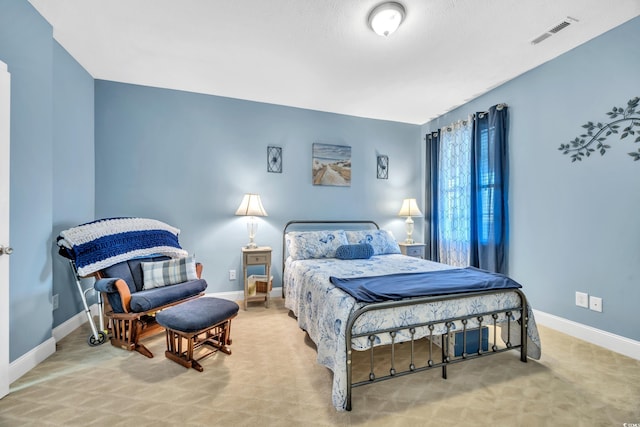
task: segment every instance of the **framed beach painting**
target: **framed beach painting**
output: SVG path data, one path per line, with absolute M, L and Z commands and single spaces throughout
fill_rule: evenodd
M 321 143 L 314 143 L 312 151 L 312 175 L 313 185 L 330 186 L 350 186 L 351 180 L 351 146 L 334 145 Z

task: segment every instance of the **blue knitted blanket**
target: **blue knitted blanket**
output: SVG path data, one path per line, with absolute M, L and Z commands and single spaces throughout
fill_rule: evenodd
M 166 255 L 174 258 L 187 256 L 189 254 L 179 246 L 178 237 L 180 230 L 157 220 L 141 218 L 130 218 L 107 218 L 80 225 L 61 232 L 57 239 L 60 255 L 73 260 L 80 276 L 86 276 L 108 267 L 136 257 L 158 254 Z

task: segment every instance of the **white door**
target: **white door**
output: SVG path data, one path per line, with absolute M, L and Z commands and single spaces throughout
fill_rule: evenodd
M 9 393 L 9 255 L 10 251 L 9 234 L 9 202 L 10 132 L 10 75 L 4 62 L 0 61 L 0 399 Z

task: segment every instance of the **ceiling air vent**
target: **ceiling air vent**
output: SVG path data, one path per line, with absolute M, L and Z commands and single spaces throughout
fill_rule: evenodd
M 549 32 L 554 34 L 560 31 L 570 25 L 572 23 L 565 21 L 564 21 L 550 29 Z
M 550 33 L 544 33 L 530 42 L 532 43 L 530 44 L 537 44 L 548 38 L 552 36 L 552 34 Z
M 562 30 L 572 24 L 570 23 L 579 22 L 576 18 L 568 17 L 564 20 L 550 29 L 546 32 L 537 37 L 531 41 L 531 44 L 536 45 Z

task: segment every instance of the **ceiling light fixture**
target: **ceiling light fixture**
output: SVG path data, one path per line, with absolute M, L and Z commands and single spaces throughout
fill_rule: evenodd
M 375 33 L 382 36 L 388 36 L 396 31 L 403 21 L 406 13 L 403 5 L 397 2 L 385 2 L 375 7 L 371 12 L 368 20 L 370 26 Z

